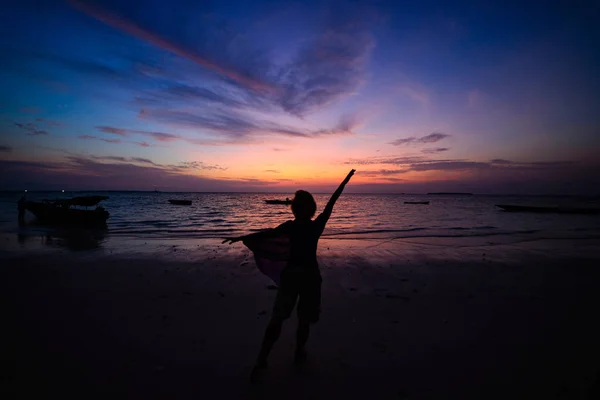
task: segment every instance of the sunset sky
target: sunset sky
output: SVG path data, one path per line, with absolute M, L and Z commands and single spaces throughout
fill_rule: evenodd
M 488 5 L 479 1 L 467 2 L 327 1 L 69 0 L 10 0 L 1 4 L 0 21 L 0 189 L 139 190 L 247 191 L 332 190 L 352 167 L 358 170 L 348 191 L 381 192 L 470 191 L 480 193 L 598 193 L 600 189 L 600 80 L 599 11 L 593 2 L 565 2 L 562 8 L 549 1 L 543 8 L 521 2 Z

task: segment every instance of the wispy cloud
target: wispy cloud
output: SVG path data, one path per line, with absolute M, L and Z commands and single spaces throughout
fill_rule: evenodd
M 49 120 L 42 118 L 36 118 L 35 121 L 39 123 L 47 125 L 53 127 L 59 127 L 63 125 L 61 122 Z
M 47 135 L 50 134 L 46 131 L 39 128 L 36 124 L 32 123 L 25 123 L 27 124 L 19 123 L 15 123 L 15 126 L 19 128 L 28 132 L 28 136 L 40 136 Z
M 9 146 L 5 145 L 0 145 L 0 152 L 2 152 L 7 153 L 12 152 L 13 148 Z
M 408 145 L 413 144 L 424 144 L 435 143 L 440 141 L 451 136 L 451 135 L 443 133 L 438 132 L 434 132 L 430 134 L 419 138 L 415 137 L 411 137 L 402 139 L 398 139 L 389 143 L 390 144 L 396 146 Z
M 400 169 L 390 170 L 382 169 L 380 170 L 373 170 L 357 171 L 356 174 L 360 176 L 378 177 L 383 176 L 390 176 L 408 173 L 410 171 L 407 169 Z
M 283 109 L 292 114 L 303 115 L 316 109 L 320 108 L 351 94 L 356 91 L 364 79 L 366 63 L 375 43 L 364 22 L 359 16 L 354 15 L 346 18 L 332 19 L 326 29 L 301 51 L 292 64 L 284 68 L 281 74 L 281 84 L 283 90 L 279 100 Z
M 124 137 L 129 135 L 127 134 L 136 134 L 144 136 L 149 137 L 157 141 L 164 142 L 168 142 L 178 140 L 183 138 L 180 136 L 168 133 L 137 130 L 131 129 L 126 129 L 107 126 L 99 126 L 95 128 L 101 132 L 118 135 Z
M 102 138 L 91 135 L 82 135 L 78 136 L 79 139 L 88 140 L 96 140 L 103 141 L 103 142 L 115 144 L 122 143 L 122 140 L 120 139 L 112 139 Z
M 97 156 L 93 155 L 88 158 L 96 161 L 107 162 L 130 163 L 151 165 L 158 168 L 175 173 L 183 173 L 190 170 L 206 170 L 204 171 L 217 170 L 224 171 L 228 168 L 213 164 L 207 164 L 201 161 L 187 161 L 174 164 L 165 165 L 156 163 L 150 159 L 138 157 L 109 156 Z M 85 157 L 76 156 L 73 160 L 79 161 L 80 159 L 84 159 Z
M 237 70 L 218 63 L 210 59 L 210 58 L 174 41 L 168 40 L 133 20 L 122 15 L 117 15 L 96 5 L 92 5 L 86 2 L 78 0 L 67 0 L 73 7 L 108 25 L 152 44 L 162 49 L 192 61 L 199 65 L 240 83 L 252 89 L 263 90 L 271 90 L 272 86 L 267 83 L 242 73 Z
M 222 135 L 235 142 L 246 141 L 253 135 L 273 135 L 306 138 L 316 138 L 325 136 L 344 135 L 353 134 L 353 129 L 357 128 L 361 122 L 360 116 L 354 113 L 344 114 L 332 129 L 304 130 L 279 124 L 269 121 L 260 121 L 243 114 L 231 112 L 227 113 L 199 114 L 183 111 L 165 110 L 152 110 L 144 109 L 140 114 L 140 118 L 149 119 L 163 123 L 190 129 L 200 129 L 208 133 L 217 134 L 221 137 L 220 141 L 223 142 Z M 202 140 L 198 141 L 193 139 L 169 134 L 160 134 L 165 136 L 165 140 L 184 140 L 194 143 L 203 144 Z M 151 136 L 151 133 L 140 131 L 127 131 Z
M 126 130 L 107 126 L 98 126 L 95 128 L 101 132 L 122 136 L 126 136 Z
M 43 130 L 35 130 L 28 134 L 30 136 L 35 136 L 48 135 L 48 132 Z
M 436 154 L 448 151 L 450 149 L 443 147 L 445 148 L 439 147 L 441 148 L 428 148 L 421 150 L 422 153 L 427 154 Z
M 273 173 L 280 173 L 280 171 L 279 170 L 269 169 L 268 170 L 264 170 L 264 172 Z
M 422 163 L 416 164 L 411 165 L 410 170 L 413 171 L 444 171 L 463 170 L 484 169 L 491 168 L 490 163 L 467 161 L 453 161 L 437 162 L 433 161 L 433 162 Z
M 371 157 L 360 159 L 350 159 L 344 162 L 345 165 L 393 165 L 402 166 L 402 169 L 384 170 L 358 171 L 357 174 L 368 176 L 379 176 L 400 174 L 410 172 L 440 171 L 479 170 L 489 170 L 510 172 L 511 171 L 534 171 L 558 169 L 568 167 L 575 167 L 577 163 L 570 161 L 530 162 L 515 162 L 503 159 L 495 159 L 488 162 L 484 162 L 459 159 L 443 159 L 441 160 L 431 159 L 419 156 L 407 156 L 403 157 Z
M 195 9 L 186 13 L 170 10 L 146 10 L 125 2 L 101 6 L 80 0 L 67 0 L 71 5 L 80 11 L 118 30 L 131 35 L 193 62 L 217 74 L 223 78 L 214 89 L 186 83 L 169 75 L 164 75 L 164 69 L 149 65 L 153 76 L 159 75 L 173 81 L 163 89 L 152 92 L 141 93 L 136 99 L 146 106 L 172 100 L 198 100 L 227 107 L 259 108 L 266 112 L 276 106 L 292 115 L 303 116 L 354 93 L 365 79 L 367 61 L 375 42 L 369 30 L 372 21 L 371 14 L 353 7 L 354 12 L 341 11 L 333 6 L 329 11 L 330 17 L 323 25 L 287 63 L 277 63 L 270 55 L 269 49 L 260 49 L 252 42 L 240 47 L 242 35 L 223 20 L 201 17 L 199 22 L 197 15 L 207 15 L 203 5 L 196 5 Z M 100 73 L 106 74 L 107 65 L 98 65 Z M 137 74 L 145 73 L 138 69 Z
M 167 167 L 175 171 L 180 171 L 192 169 L 197 170 L 219 170 L 224 171 L 228 168 L 217 165 L 212 165 L 199 161 L 188 161 L 186 162 L 181 162 L 175 165 L 170 165 Z
M 425 162 L 428 160 L 422 156 L 401 156 L 397 157 L 391 156 L 393 157 L 378 157 L 356 158 L 349 159 L 349 160 L 344 162 L 344 164 L 353 165 L 387 165 L 385 164 L 394 165 L 407 165 L 415 163 Z
M 137 163 L 148 164 L 157 166 L 159 165 L 150 160 L 145 158 L 135 157 L 110 156 L 91 156 L 92 159 L 102 161 L 109 161 L 124 162 L 130 163 L 132 162 Z

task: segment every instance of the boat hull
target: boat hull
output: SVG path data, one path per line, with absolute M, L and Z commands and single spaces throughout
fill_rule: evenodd
M 191 205 L 192 203 L 192 201 L 190 200 L 178 200 L 170 199 L 172 200 L 168 200 L 170 204 L 177 205 Z
M 99 207 L 93 210 L 84 210 L 58 206 L 45 203 L 29 201 L 25 203 L 25 209 L 31 212 L 37 219 L 39 223 L 54 225 L 75 225 L 98 226 L 106 225 L 106 222 L 110 215 L 103 207 Z

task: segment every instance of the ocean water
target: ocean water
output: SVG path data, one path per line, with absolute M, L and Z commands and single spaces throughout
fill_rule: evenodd
M 494 204 L 545 205 L 600 207 L 599 198 L 503 196 L 356 194 L 345 193 L 339 199 L 324 233 L 323 238 L 384 240 L 400 238 L 487 238 L 525 240 L 548 239 L 579 239 L 600 238 L 600 216 L 511 213 L 501 211 Z M 53 199 L 84 195 L 107 195 L 109 199 L 101 203 L 110 213 L 107 229 L 102 232 L 102 238 L 134 237 L 139 238 L 220 238 L 239 235 L 278 225 L 293 217 L 289 206 L 264 204 L 266 199 L 282 199 L 293 197 L 292 193 L 275 194 L 259 193 L 174 193 L 152 192 L 81 192 L 67 193 L 35 192 L 26 194 L 29 200 Z M 28 213 L 25 226 L 19 227 L 17 220 L 17 201 L 23 193 L 5 192 L 0 194 L 0 232 L 31 236 L 53 235 L 55 229 L 37 225 L 33 216 Z M 172 198 L 193 200 L 192 206 L 172 206 L 167 200 Z M 328 201 L 330 194 L 315 194 L 319 213 Z M 403 204 L 406 201 L 419 201 L 430 200 L 430 205 Z

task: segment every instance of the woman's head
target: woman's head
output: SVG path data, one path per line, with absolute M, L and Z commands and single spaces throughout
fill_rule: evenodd
M 316 212 L 316 203 L 313 197 L 309 192 L 302 190 L 297 190 L 291 205 L 292 211 L 296 219 L 311 219 Z

